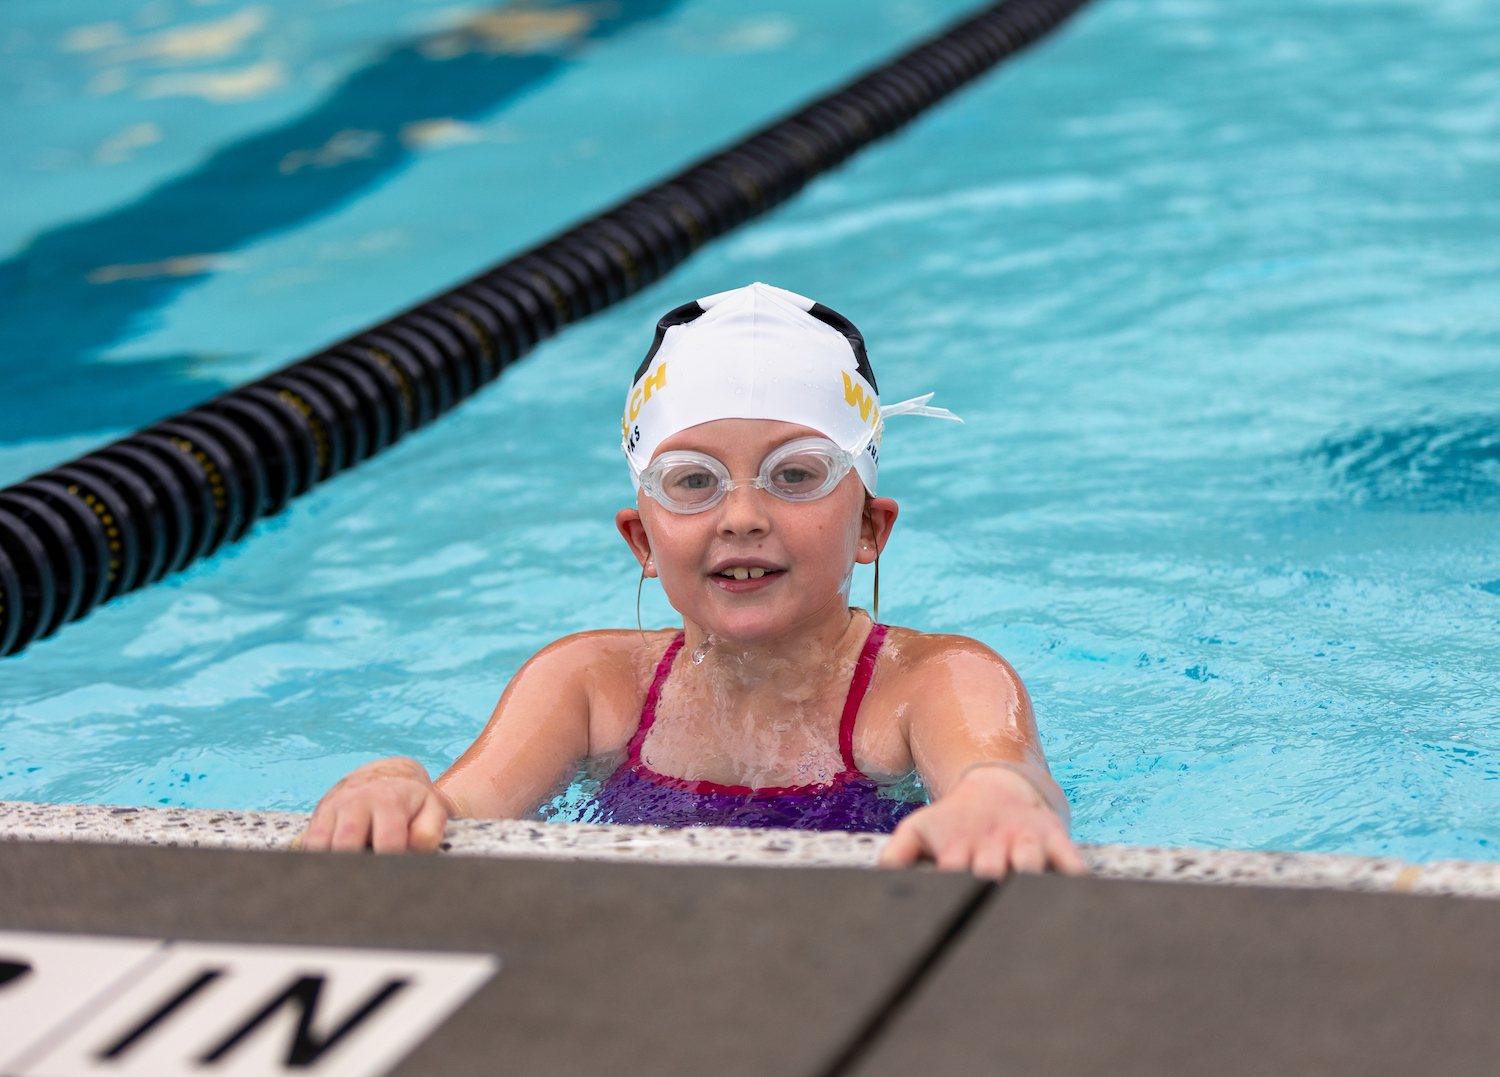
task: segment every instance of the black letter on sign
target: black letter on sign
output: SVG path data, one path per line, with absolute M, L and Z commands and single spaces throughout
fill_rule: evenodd
M 22 977 L 31 970 L 31 966 L 25 962 L 4 960 L 0 958 L 0 988 Z
M 307 1067 L 354 1029 L 408 983 L 404 980 L 390 980 L 324 1039 L 319 1040 L 311 1031 L 324 981 L 323 976 L 306 976 L 297 980 L 218 1046 L 201 1057 L 200 1062 L 206 1064 L 217 1062 L 286 1004 L 292 1003 L 300 1007 L 301 1014 L 297 1029 L 284 1063 L 289 1067 Z
M 99 1054 L 100 1059 L 113 1059 L 122 1054 L 185 1003 L 198 992 L 222 974 L 222 970 L 209 969 L 196 978 L 112 1046 Z

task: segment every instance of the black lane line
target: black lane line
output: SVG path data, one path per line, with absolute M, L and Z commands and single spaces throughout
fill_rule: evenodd
M 845 1077 L 871 1049 L 889 1024 L 926 980 L 940 961 L 958 942 L 981 910 L 1000 890 L 1001 884 L 986 881 L 956 913 L 928 949 L 912 966 L 886 999 L 872 1014 L 843 1050 L 816 1077 Z

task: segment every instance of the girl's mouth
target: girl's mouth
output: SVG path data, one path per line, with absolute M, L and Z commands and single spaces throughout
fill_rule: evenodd
M 728 569 L 716 574 L 724 578 L 743 580 L 747 578 L 758 579 L 767 574 L 767 570 L 759 567 L 747 568 L 742 566 Z
M 783 570 L 744 566 L 735 566 L 710 574 L 710 578 L 720 589 L 733 593 L 743 593 L 758 590 L 769 585 L 785 574 Z

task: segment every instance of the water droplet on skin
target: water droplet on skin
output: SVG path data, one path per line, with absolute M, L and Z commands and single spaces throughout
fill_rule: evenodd
M 692 662 L 695 666 L 701 664 L 717 641 L 716 637 L 711 634 L 695 649 L 691 657 Z

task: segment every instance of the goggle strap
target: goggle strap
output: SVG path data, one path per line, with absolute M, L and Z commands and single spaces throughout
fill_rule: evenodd
M 845 451 L 856 457 L 875 439 L 883 433 L 885 418 L 906 415 L 941 419 L 963 423 L 962 419 L 947 409 L 927 406 L 927 402 L 935 395 L 930 392 L 923 395 L 887 405 L 880 406 L 876 420 L 856 443 Z
M 881 419 L 899 415 L 911 415 L 949 420 L 963 423 L 962 419 L 947 409 L 943 408 L 926 406 L 928 401 L 935 395 L 930 392 L 923 395 L 880 407 Z

